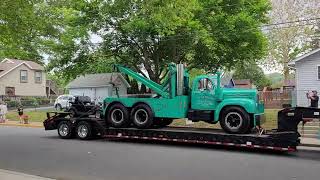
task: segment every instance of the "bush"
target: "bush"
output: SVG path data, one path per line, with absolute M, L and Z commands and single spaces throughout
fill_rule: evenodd
M 14 108 L 19 107 L 17 106 L 21 103 L 20 102 L 15 100 L 11 100 L 9 101 L 4 101 L 7 103 L 7 107 L 10 108 Z
M 23 99 L 21 99 L 21 105 L 25 107 L 27 106 L 28 108 L 28 106 L 31 107 L 29 106 L 33 107 L 37 107 L 39 105 L 36 98 L 30 98 L 29 100 Z

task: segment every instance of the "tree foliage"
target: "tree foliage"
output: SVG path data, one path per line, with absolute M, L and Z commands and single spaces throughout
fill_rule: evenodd
M 260 29 L 260 25 L 267 22 L 266 14 L 269 9 L 268 0 L 175 0 L 154 0 L 142 1 L 124 0 L 120 1 L 104 0 L 96 0 L 92 1 L 81 1 L 82 6 L 70 6 L 69 11 L 75 11 L 76 24 L 66 23 L 64 36 L 68 41 L 61 39 L 55 44 L 51 64 L 53 68 L 64 71 L 68 76 L 88 72 L 88 63 L 100 68 L 109 64 L 105 61 L 121 63 L 126 65 L 157 82 L 161 81 L 166 74 L 166 64 L 170 62 L 184 62 L 191 68 L 197 68 L 212 72 L 222 67 L 231 68 L 237 63 L 242 63 L 246 61 L 254 61 L 262 57 L 265 52 L 266 40 Z M 99 44 L 92 43 L 90 37 L 94 33 L 102 38 Z M 70 16 L 70 12 L 63 16 Z M 75 32 L 81 32 L 74 36 Z
M 284 81 L 289 80 L 289 70 L 288 63 L 295 58 L 300 55 L 312 49 L 312 40 L 314 35 L 316 31 L 314 21 L 308 21 L 305 19 L 313 19 L 318 15 L 320 6 L 317 0 L 308 1 L 310 0 L 303 0 L 299 1 L 293 0 L 272 0 L 272 10 L 270 14 L 270 18 L 272 19 L 274 24 L 281 23 L 275 26 L 267 27 L 265 31 L 267 32 L 269 41 L 269 55 L 267 59 L 266 63 L 274 67 L 280 66 L 284 77 Z M 288 24 L 282 22 L 297 22 Z M 299 20 L 303 20 L 304 19 L 306 20 L 299 22 Z
M 263 69 L 256 64 L 254 63 L 248 63 L 243 65 L 237 66 L 233 75 L 233 79 L 250 79 L 253 83 L 253 84 L 257 86 L 258 89 L 262 89 L 263 87 L 270 86 L 271 84 L 271 80 L 264 74 Z
M 1 0 L 0 5 L 0 58 L 7 57 L 35 60 L 39 61 L 44 59 L 44 55 L 48 58 L 49 64 L 48 69 L 53 72 L 59 73 L 59 78 L 70 79 L 80 74 L 87 73 L 112 72 L 112 63 L 119 63 L 129 66 L 154 81 L 159 82 L 166 76 L 166 66 L 169 62 L 184 63 L 190 68 L 202 69 L 207 72 L 213 72 L 220 68 L 232 69 L 235 64 L 242 64 L 248 61 L 253 62 L 261 58 L 265 54 L 266 40 L 261 31 L 260 26 L 268 21 L 266 14 L 270 8 L 268 0 L 129 0 L 71 0 Z
M 48 38 L 52 38 L 58 32 L 53 23 L 51 23 L 51 16 L 45 11 L 44 6 L 44 1 L 38 0 L 0 0 L 0 59 L 8 57 L 9 58 L 15 58 L 31 60 L 36 61 L 41 63 L 43 60 L 43 51 L 44 46 L 43 41 Z

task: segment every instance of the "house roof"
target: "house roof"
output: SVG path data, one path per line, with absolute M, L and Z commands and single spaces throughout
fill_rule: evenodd
M 24 64 L 25 65 L 31 69 L 34 70 L 44 70 L 44 67 L 37 63 L 30 61 L 21 60 L 15 59 L 9 59 L 7 58 L 0 62 L 0 78 L 4 76 L 10 72 L 11 71 L 15 69 Z
M 117 84 L 122 83 L 117 81 L 119 77 L 123 83 L 128 87 L 130 87 L 129 83 L 128 83 L 120 73 L 102 73 L 100 74 L 88 74 L 80 76 L 75 79 L 69 83 L 69 84 L 65 87 L 70 89 L 74 88 L 93 87 L 100 87 L 107 86 L 111 85 L 111 82 L 117 85 Z
M 311 55 L 312 55 L 320 51 L 320 48 L 313 50 L 308 53 L 304 54 L 305 55 L 300 56 L 293 60 L 288 63 L 289 66 L 294 67 L 296 62 L 299 61 L 300 61 Z
M 235 85 L 251 85 L 251 80 L 249 79 L 242 79 L 238 80 L 234 80 Z

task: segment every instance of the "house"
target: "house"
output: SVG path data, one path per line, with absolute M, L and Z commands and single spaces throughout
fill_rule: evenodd
M 74 80 L 69 83 L 66 87 L 69 91 L 69 94 L 73 95 L 88 96 L 94 101 L 97 103 L 97 102 L 101 102 L 103 101 L 105 97 L 115 96 L 116 94 L 116 89 L 115 91 L 113 87 L 117 87 L 119 95 L 122 96 L 127 94 L 127 88 L 131 86 L 130 85 L 120 73 L 104 73 L 100 74 L 88 74 L 81 76 L 78 77 Z
M 253 88 L 253 85 L 250 79 L 241 79 L 239 80 L 233 80 L 234 82 L 235 88 L 249 88 L 249 89 Z
M 295 59 L 288 64 L 291 68 L 295 69 L 296 93 L 297 102 L 296 102 L 298 106 L 308 106 L 310 105 L 309 101 L 306 97 L 306 93 L 309 91 L 315 90 L 319 92 L 320 90 L 320 48 L 318 48 Z
M 37 63 L 31 61 L 27 61 L 14 59 L 5 59 L 0 62 L 0 95 L 13 96 L 46 96 L 46 78 L 44 70 L 44 67 Z

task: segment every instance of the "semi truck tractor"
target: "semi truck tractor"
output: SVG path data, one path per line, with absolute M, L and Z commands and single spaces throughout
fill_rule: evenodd
M 188 71 L 183 64 L 176 64 L 172 63 L 168 65 L 168 75 L 162 83 L 157 83 L 130 69 L 121 65 L 115 65 L 116 70 L 129 76 L 152 90 L 153 94 L 132 96 L 125 96 L 108 97 L 104 99 L 103 104 L 102 116 L 108 125 L 117 128 L 123 128 L 131 126 L 141 129 L 151 128 L 154 126 L 167 126 L 175 119 L 187 118 L 193 121 L 203 121 L 214 124 L 219 122 L 224 131 L 229 133 L 240 134 L 248 133 L 253 128 L 260 125 L 261 116 L 264 112 L 264 105 L 259 102 L 258 94 L 256 89 L 223 88 L 221 85 L 221 73 L 217 73 L 213 75 L 202 75 L 195 77 L 190 87 Z

